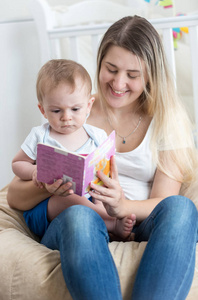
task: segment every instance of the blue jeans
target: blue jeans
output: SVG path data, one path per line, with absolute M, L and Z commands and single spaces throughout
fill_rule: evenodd
M 193 278 L 195 265 L 195 252 L 197 239 L 198 219 L 198 214 L 195 205 L 187 198 L 180 196 L 173 196 L 165 199 L 159 203 L 147 219 L 144 220 L 139 226 L 135 228 L 136 238 L 137 242 L 148 241 L 138 269 L 131 298 L 135 300 L 160 300 L 169 299 L 180 300 L 185 299 L 190 289 Z M 49 248 L 60 250 L 61 262 L 64 279 L 72 297 L 75 300 L 83 299 L 90 300 L 110 300 L 122 299 L 118 273 L 108 247 L 109 237 L 105 224 L 99 215 L 91 209 L 85 206 L 77 205 L 67 209 L 51 222 L 41 242 Z

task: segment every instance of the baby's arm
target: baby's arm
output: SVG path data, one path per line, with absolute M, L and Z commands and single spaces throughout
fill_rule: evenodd
M 32 180 L 33 176 L 33 173 L 36 172 L 37 167 L 36 166 L 35 161 L 33 160 L 29 157 L 26 154 L 21 148 L 12 161 L 12 169 L 15 174 L 16 175 L 23 180 Z

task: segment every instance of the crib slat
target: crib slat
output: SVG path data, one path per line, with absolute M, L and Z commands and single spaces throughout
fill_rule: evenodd
M 51 56 L 58 59 L 59 58 L 61 58 L 61 53 L 60 44 L 60 40 L 58 39 L 54 39 L 49 42 L 51 42 L 50 46 L 51 50 Z
M 175 80 L 175 85 L 176 83 L 176 72 L 175 59 L 174 52 L 173 37 L 172 28 L 165 28 L 167 29 L 163 29 L 163 42 L 165 51 L 169 65 L 172 70 Z
M 70 42 L 71 58 L 76 61 L 79 62 L 78 47 L 77 41 L 77 37 L 75 36 L 70 36 L 69 38 Z
M 95 74 L 96 69 L 97 55 L 99 40 L 99 35 L 93 34 L 95 35 L 91 35 L 92 50 L 93 56 L 93 60 L 94 72 Z

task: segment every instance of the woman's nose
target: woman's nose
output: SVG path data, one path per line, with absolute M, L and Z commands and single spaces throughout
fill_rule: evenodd
M 115 78 L 114 76 L 113 84 L 113 88 L 117 91 L 123 91 L 121 90 L 125 89 L 126 85 L 126 77 L 124 75 L 120 74 L 116 74 Z

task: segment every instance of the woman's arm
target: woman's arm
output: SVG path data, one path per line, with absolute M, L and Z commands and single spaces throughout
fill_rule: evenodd
M 72 184 L 68 182 L 64 184 L 62 184 L 62 180 L 60 179 L 51 185 L 44 185 L 48 188 L 47 189 L 44 187 L 41 189 L 34 185 L 33 181 L 32 180 L 26 181 L 24 181 L 17 177 L 15 177 L 10 184 L 8 190 L 7 199 L 10 206 L 10 207 L 21 210 L 27 210 L 32 208 L 45 199 L 53 194 L 61 196 L 66 196 L 74 192 L 70 189 Z
M 130 214 L 135 214 L 138 222 L 143 221 L 152 211 L 159 202 L 165 198 L 169 196 L 178 194 L 181 186 L 181 183 L 174 180 L 158 170 L 156 172 L 150 196 L 150 198 L 142 201 L 136 200 L 129 200 L 124 198 L 121 188 L 118 181 L 117 169 L 114 158 L 112 158 L 111 163 L 112 174 L 111 178 L 106 177 L 102 172 L 98 172 L 98 175 L 103 182 L 105 187 L 100 186 L 92 184 L 90 185 L 93 190 L 89 194 L 98 200 L 102 201 L 108 213 L 113 217 L 122 218 Z

